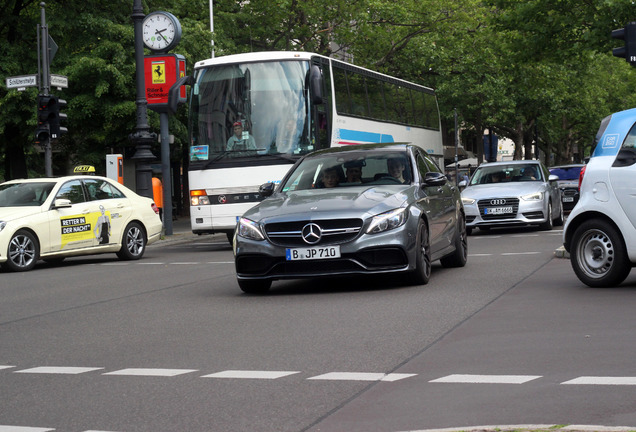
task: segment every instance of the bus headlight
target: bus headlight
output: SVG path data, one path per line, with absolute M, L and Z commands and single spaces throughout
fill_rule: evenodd
M 191 201 L 191 205 L 193 206 L 204 205 L 209 205 L 210 201 L 205 190 L 192 190 L 190 191 Z
M 247 239 L 255 240 L 259 241 L 264 240 L 264 236 L 261 231 L 259 225 L 255 222 L 246 218 L 241 217 L 239 220 L 238 225 L 237 235 Z
M 369 234 L 373 234 L 382 232 L 396 228 L 404 224 L 406 220 L 406 208 L 399 208 L 374 216 L 370 225 L 366 232 Z

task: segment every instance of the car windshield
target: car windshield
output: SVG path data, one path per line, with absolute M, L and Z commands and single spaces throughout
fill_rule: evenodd
M 578 180 L 582 166 L 576 166 L 574 167 L 565 167 L 551 168 L 550 173 L 559 177 L 559 180 Z
M 412 169 L 406 152 L 366 151 L 352 151 L 322 154 L 305 158 L 290 175 L 282 187 L 283 192 L 297 190 L 316 189 L 338 187 L 353 187 L 363 185 L 387 185 L 410 184 L 413 178 Z
M 55 184 L 54 182 L 26 182 L 24 183 L 7 183 L 0 185 L 0 207 L 11 207 L 34 206 L 41 206 L 49 195 Z
M 478 185 L 500 183 L 526 181 L 541 181 L 542 179 L 540 170 L 538 164 L 512 164 L 508 165 L 486 166 L 479 167 L 470 180 L 470 185 Z

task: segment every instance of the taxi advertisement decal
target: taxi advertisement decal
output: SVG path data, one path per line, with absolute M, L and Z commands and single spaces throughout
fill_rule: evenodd
M 71 243 L 85 243 L 90 246 L 97 239 L 97 244 L 108 244 L 110 239 L 111 229 L 111 218 L 110 213 L 100 206 L 100 212 L 94 212 L 81 215 L 65 216 L 60 219 L 61 227 L 62 248 Z

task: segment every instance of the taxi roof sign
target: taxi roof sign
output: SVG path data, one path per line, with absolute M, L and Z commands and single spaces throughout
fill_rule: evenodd
M 95 169 L 94 166 L 88 165 L 79 165 L 74 168 L 74 173 L 95 173 Z

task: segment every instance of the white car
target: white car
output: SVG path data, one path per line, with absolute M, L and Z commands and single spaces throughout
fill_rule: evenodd
M 115 252 L 120 259 L 134 260 L 143 257 L 146 245 L 160 239 L 162 226 L 157 207 L 152 199 L 140 196 L 124 186 L 108 178 L 96 176 L 77 175 L 57 178 L 41 178 L 13 180 L 0 184 L 0 263 L 3 268 L 13 271 L 30 271 L 39 259 L 52 262 L 58 262 L 69 256 Z
M 537 226 L 541 229 L 551 230 L 553 225 L 563 225 L 563 211 L 561 195 L 557 182 L 558 177 L 551 175 L 545 166 L 538 160 L 516 160 L 501 162 L 485 163 L 479 166 L 461 194 L 466 216 L 467 229 L 469 233 L 475 228 L 482 230 L 499 227 L 520 226 Z M 460 187 L 466 182 L 461 182 Z
M 588 163 L 581 174 L 579 201 L 572 211 L 564 228 L 564 247 L 570 254 L 571 264 L 576 275 L 585 284 L 592 287 L 613 287 L 624 281 L 636 263 L 636 188 L 634 181 L 636 174 L 636 108 L 612 114 L 602 121 L 595 140 L 596 147 Z

